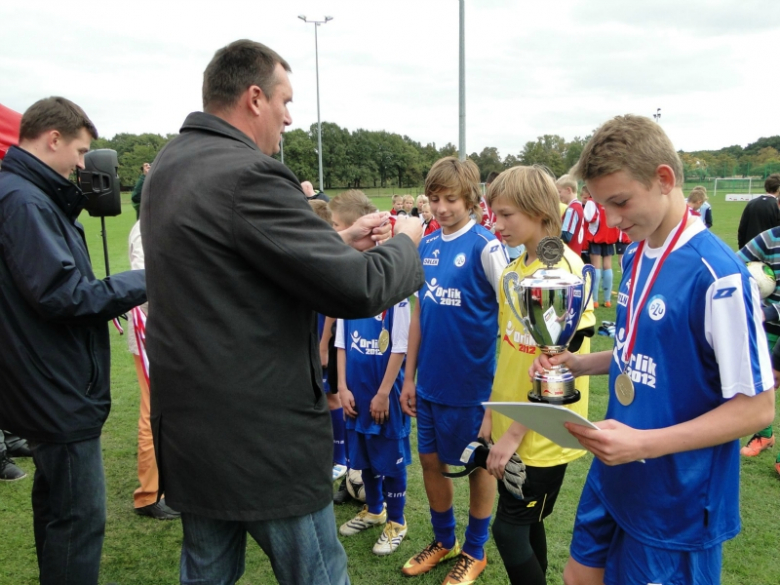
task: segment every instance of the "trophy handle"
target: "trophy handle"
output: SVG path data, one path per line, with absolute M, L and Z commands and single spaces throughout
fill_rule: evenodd
M 513 291 L 517 297 L 516 286 L 519 281 L 519 275 L 515 272 L 508 272 L 503 279 L 503 287 L 506 299 L 512 311 L 520 322 L 524 322 L 523 316 L 519 314 L 512 296 L 510 295 Z
M 584 304 L 586 308 L 592 297 L 595 274 L 595 267 L 589 264 L 585 264 L 583 268 L 582 273 L 583 281 L 587 275 L 588 277 L 588 289 L 587 297 Z

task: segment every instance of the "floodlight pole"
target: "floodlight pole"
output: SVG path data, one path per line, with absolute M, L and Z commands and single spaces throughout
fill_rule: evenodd
M 657 111 L 654 115 L 653 113 L 653 118 L 654 118 L 656 122 L 660 124 L 661 114 L 661 108 L 657 108 Z
M 297 17 L 306 23 L 310 23 L 314 24 L 315 38 L 315 53 L 316 75 L 317 106 L 318 128 L 318 141 L 319 175 L 319 188 L 320 192 L 324 192 L 323 181 L 322 145 L 321 138 L 320 98 L 319 89 L 318 53 L 318 37 L 317 30 L 320 25 L 328 22 L 334 18 L 330 16 L 325 16 L 323 20 L 308 20 L 304 14 Z
M 462 162 L 466 157 L 466 130 L 465 126 L 466 120 L 465 89 L 465 0 L 460 0 L 459 5 L 459 158 Z

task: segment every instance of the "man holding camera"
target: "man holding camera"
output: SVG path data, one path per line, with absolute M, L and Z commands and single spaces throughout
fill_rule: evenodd
M 146 300 L 144 271 L 130 271 L 99 280 L 93 275 L 83 229 L 77 219 L 88 198 L 68 178 L 84 166 L 84 157 L 98 131 L 80 107 L 63 97 L 50 97 L 35 102 L 22 116 L 19 146 L 10 148 L 0 171 L 0 348 L 0 378 L 4 379 L 0 400 L 0 426 L 25 438 L 30 445 L 36 467 L 32 493 L 34 531 L 41 585 L 97 585 L 106 514 L 106 494 L 100 442 L 101 431 L 110 409 L 110 353 L 108 321 Z

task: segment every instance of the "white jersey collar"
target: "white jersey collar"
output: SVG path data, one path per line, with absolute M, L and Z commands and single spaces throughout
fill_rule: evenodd
M 475 225 L 475 219 L 470 219 L 468 223 L 464 227 L 457 231 L 451 234 L 446 234 L 442 231 L 441 237 L 443 241 L 451 241 L 456 239 L 466 233 Z

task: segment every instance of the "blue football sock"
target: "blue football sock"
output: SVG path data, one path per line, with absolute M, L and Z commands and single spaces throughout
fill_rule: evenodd
M 382 513 L 384 501 L 382 493 L 382 476 L 377 476 L 370 470 L 363 470 L 361 474 L 363 479 L 366 497 L 366 503 L 370 514 L 378 514 Z
M 601 275 L 601 269 L 596 268 L 594 271 L 593 284 L 593 288 L 592 299 L 594 303 L 597 303 L 599 298 L 599 294 Z
M 468 526 L 465 533 L 465 540 L 462 551 L 479 560 L 484 559 L 484 546 L 489 537 L 489 528 L 491 516 L 482 519 L 476 518 L 470 514 Z
M 344 419 L 343 408 L 339 408 L 330 411 L 332 421 L 333 433 L 333 463 L 336 464 L 346 465 L 347 461 L 345 447 L 345 423 Z
M 604 301 L 610 301 L 613 283 L 613 271 L 610 267 L 609 269 L 604 269 L 602 278 L 604 297 Z
M 385 476 L 383 482 L 384 494 L 387 505 L 388 520 L 401 524 L 405 524 L 404 517 L 404 511 L 406 498 L 407 478 L 406 468 L 404 468 L 401 475 L 395 476 Z
M 431 509 L 431 520 L 436 541 L 440 543 L 445 549 L 453 549 L 456 540 L 455 535 L 455 530 L 456 522 L 453 507 L 444 512 L 437 512 Z

